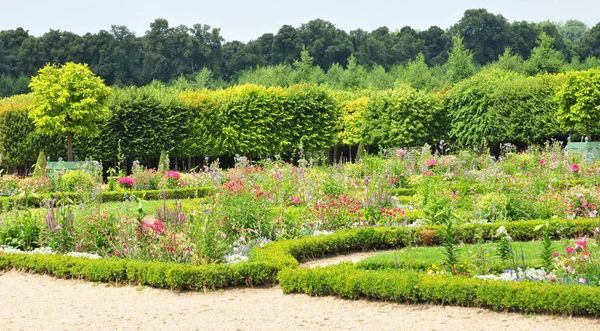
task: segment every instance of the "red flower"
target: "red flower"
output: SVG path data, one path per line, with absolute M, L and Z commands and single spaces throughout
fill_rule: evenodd
M 544 159 L 540 159 L 539 164 L 540 166 L 544 166 L 545 164 L 545 160 Z
M 582 249 L 586 249 L 587 245 L 586 239 L 584 235 L 579 241 L 575 242 L 575 247 L 576 249 L 580 248 Z
M 579 172 L 580 168 L 579 165 L 575 163 L 575 165 L 574 163 L 571 167 L 571 171 L 575 172 Z

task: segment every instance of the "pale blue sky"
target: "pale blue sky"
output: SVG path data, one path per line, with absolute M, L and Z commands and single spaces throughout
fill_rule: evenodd
M 510 21 L 564 21 L 568 19 L 578 19 L 592 27 L 600 21 L 600 1 L 588 0 L 523 0 L 499 0 L 489 1 L 462 0 L 456 1 L 439 0 L 395 1 L 385 0 L 356 1 L 307 0 L 299 1 L 256 0 L 249 1 L 153 0 L 138 1 L 125 0 L 23 0 L 19 1 L 3 1 L 0 13 L 0 30 L 13 29 L 20 26 L 34 35 L 40 35 L 52 28 L 83 34 L 108 29 L 114 24 L 127 26 L 138 35 L 143 35 L 155 18 L 166 18 L 172 26 L 183 24 L 189 26 L 199 23 L 221 28 L 221 33 L 227 41 L 235 40 L 248 41 L 268 32 L 275 33 L 285 23 L 296 27 L 312 19 L 319 18 L 332 22 L 338 27 L 347 31 L 357 29 L 372 30 L 384 25 L 393 30 L 407 25 L 417 29 L 425 29 L 434 24 L 445 29 L 459 20 L 466 9 L 485 8 L 490 12 L 503 15 Z

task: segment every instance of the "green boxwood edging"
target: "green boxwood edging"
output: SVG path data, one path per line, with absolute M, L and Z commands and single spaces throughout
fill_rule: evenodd
M 131 197 L 141 198 L 145 200 L 158 200 L 163 199 L 166 193 L 167 199 L 176 199 L 199 198 L 211 195 L 215 190 L 211 187 L 201 187 L 197 188 L 185 188 L 179 189 L 157 190 L 134 191 L 118 192 L 105 192 L 99 193 L 95 201 L 104 202 L 117 202 L 126 200 Z M 20 196 L 0 197 L 0 209 L 9 209 L 18 206 L 40 207 L 43 201 L 55 199 L 63 199 L 67 197 L 77 203 L 92 199 L 91 193 L 65 192 L 57 192 L 59 193 L 33 194 Z
M 450 188 L 454 191 L 477 193 L 484 193 L 490 190 L 490 184 L 476 183 L 471 184 L 465 183 L 450 185 Z M 572 179 L 570 180 L 562 180 L 550 183 L 544 183 L 544 187 L 551 183 L 554 188 L 564 188 L 586 184 L 586 180 L 576 179 Z M 399 188 L 391 189 L 387 192 L 392 196 L 403 197 L 415 196 L 418 192 L 417 188 L 410 187 L 408 188 Z M 521 189 L 528 187 L 528 184 L 522 183 L 506 183 L 500 186 L 502 186 L 506 188 Z M 434 176 L 429 179 L 436 180 L 444 180 L 443 176 Z
M 219 264 L 198 266 L 182 264 L 130 260 L 102 259 L 98 260 L 55 255 L 0 254 L 0 269 L 14 269 L 43 274 L 48 274 L 62 278 L 74 278 L 97 282 L 129 283 L 181 290 L 191 290 L 212 289 L 233 286 L 272 285 L 276 283 L 276 274 L 281 269 L 277 266 L 259 262 L 242 263 L 231 265 Z
M 0 254 L 0 270 L 13 269 L 53 275 L 65 278 L 79 278 L 93 281 L 142 284 L 155 287 L 185 290 L 211 289 L 234 286 L 271 285 L 279 280 L 285 292 L 300 292 L 319 295 L 332 294 L 350 298 L 361 297 L 399 301 L 446 303 L 530 312 L 597 315 L 600 309 L 600 292 L 597 288 L 531 283 L 502 283 L 455 277 L 430 277 L 419 274 L 359 270 L 352 264 L 330 268 L 311 270 L 297 268 L 299 260 L 332 254 L 365 250 L 400 248 L 410 245 L 424 245 L 423 239 L 425 235 L 432 240 L 431 244 L 439 243 L 441 227 L 429 226 L 417 228 L 396 227 L 365 228 L 339 231 L 334 234 L 273 242 L 252 251 L 249 261 L 231 265 L 225 264 L 197 266 L 192 265 L 115 259 L 94 260 L 54 255 Z M 466 242 L 475 242 L 478 238 L 491 239 L 499 226 L 505 226 L 515 240 L 531 240 L 540 237 L 533 229 L 546 221 L 528 221 L 458 226 L 458 238 Z M 551 220 L 551 232 L 562 237 L 570 237 L 593 233 L 599 222 L 596 218 L 573 220 Z M 563 300 L 567 303 L 563 305 L 557 304 Z
M 413 271 L 403 272 L 377 271 L 368 271 L 357 269 L 351 264 L 343 264 L 324 268 L 304 269 L 306 268 L 285 269 L 280 272 L 278 279 L 284 293 L 301 293 L 320 296 L 334 295 L 343 298 L 355 299 L 362 298 L 400 302 L 447 304 L 490 308 L 496 310 L 509 310 L 530 313 L 542 313 L 598 316 L 600 312 L 600 288 L 587 286 L 554 284 L 539 282 L 512 282 L 492 281 L 447 275 L 429 275 Z

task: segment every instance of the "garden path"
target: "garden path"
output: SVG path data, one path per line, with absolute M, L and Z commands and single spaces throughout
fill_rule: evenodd
M 385 330 L 551 330 L 600 329 L 600 319 L 545 316 L 534 316 L 494 312 L 484 309 L 429 305 L 415 305 L 380 302 L 342 300 L 332 297 L 311 297 L 299 294 L 284 295 L 278 286 L 271 288 L 244 288 L 204 293 L 198 292 L 175 292 L 144 287 L 99 284 L 78 280 L 66 280 L 44 275 L 28 274 L 10 270 L 0 275 L 0 289 L 2 296 L 0 303 L 1 330 L 55 329 L 116 330 L 126 329 L 161 330 L 189 330 L 193 329 L 210 330 L 272 330 L 305 330 L 309 329 L 330 330 L 358 329 Z M 370 253 L 358 253 L 346 256 L 312 261 L 303 266 L 325 265 L 348 260 L 360 260 Z

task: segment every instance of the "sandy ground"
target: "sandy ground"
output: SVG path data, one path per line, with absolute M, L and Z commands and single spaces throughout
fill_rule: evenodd
M 389 252 L 393 252 L 393 250 L 386 251 L 368 251 L 349 254 L 343 255 L 339 255 L 326 258 L 304 261 L 299 267 L 311 268 L 319 266 L 326 266 L 339 263 L 341 262 L 350 261 L 355 263 L 366 258 L 377 254 L 381 254 Z
M 512 313 L 498 313 L 482 309 L 427 305 L 414 305 L 379 302 L 341 300 L 333 297 L 317 298 L 299 294 L 284 295 L 279 287 L 269 288 L 234 289 L 206 293 L 188 292 L 180 293 L 143 287 L 121 286 L 98 284 L 77 280 L 63 280 L 48 276 L 10 271 L 0 275 L 0 330 L 7 330 L 179 330 L 301 330 L 313 329 L 326 330 L 366 329 L 375 330 L 593 330 L 600 329 L 600 319 L 547 316 L 531 316 Z M 318 263 L 325 264 L 337 263 L 342 260 L 356 260 L 365 257 L 369 253 L 359 253 L 344 257 L 336 257 Z M 314 260 L 310 266 L 318 264 Z

